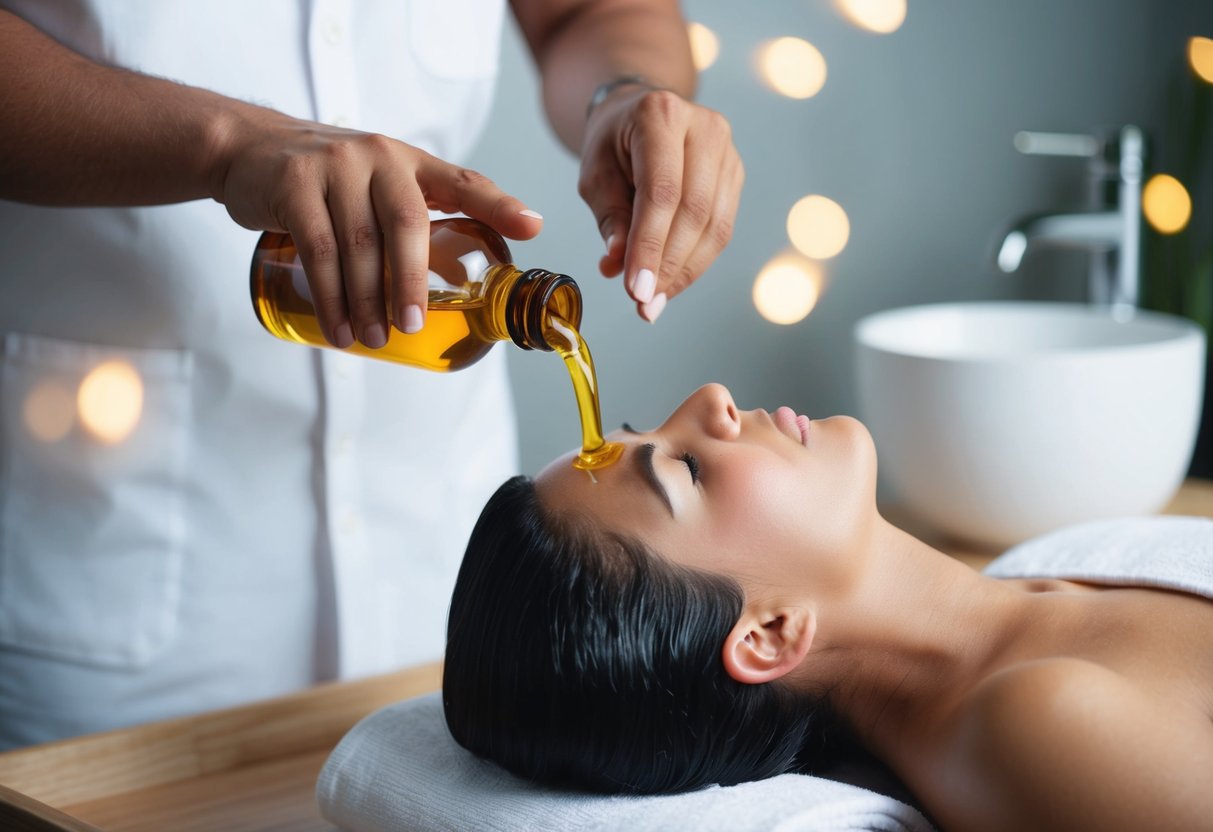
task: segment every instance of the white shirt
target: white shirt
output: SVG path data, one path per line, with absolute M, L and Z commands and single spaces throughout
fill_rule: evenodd
M 472 369 L 445 375 L 278 341 L 260 328 L 249 300 L 248 269 L 257 234 L 235 225 L 220 204 L 204 200 L 171 206 L 124 209 L 46 208 L 0 202 L 0 748 L 209 709 L 281 694 L 324 679 L 378 672 L 441 657 L 450 592 L 468 534 L 484 500 L 516 467 L 515 428 L 501 345 Z M 505 0 L 0 0 L 7 7 L 79 53 L 311 119 L 385 133 L 455 162 L 469 150 L 488 114 Z M 96 367 L 118 361 L 118 374 L 81 386 Z

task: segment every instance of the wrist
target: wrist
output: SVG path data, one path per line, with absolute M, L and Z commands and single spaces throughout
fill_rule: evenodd
M 239 127 L 239 118 L 232 112 L 217 108 L 206 121 L 204 146 L 202 152 L 203 174 L 210 197 L 219 202 L 224 203 L 224 187 L 231 162 L 232 150 Z
M 596 108 L 600 105 L 611 95 L 622 88 L 636 86 L 652 91 L 666 89 L 653 84 L 641 75 L 620 75 L 601 84 L 594 90 L 587 104 L 585 116 L 587 120 Z
M 207 121 L 205 157 L 205 174 L 211 197 L 224 204 L 228 174 L 237 157 L 260 135 L 264 133 L 275 112 L 254 104 L 220 99 L 212 110 Z

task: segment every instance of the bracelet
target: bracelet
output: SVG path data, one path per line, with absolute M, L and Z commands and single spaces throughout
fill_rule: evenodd
M 594 91 L 588 103 L 586 110 L 587 120 L 593 110 L 613 92 L 618 88 L 629 85 L 638 85 L 653 90 L 662 89 L 655 86 L 642 76 L 636 75 L 623 75 L 599 85 Z

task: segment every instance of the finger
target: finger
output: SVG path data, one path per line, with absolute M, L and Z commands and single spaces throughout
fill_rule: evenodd
M 380 230 L 370 201 L 367 187 L 359 176 L 351 180 L 334 181 L 330 186 L 328 201 L 329 212 L 339 245 L 341 271 L 347 307 L 354 334 L 359 342 L 373 349 L 381 348 L 387 341 L 387 318 Z
M 492 180 L 476 171 L 449 164 L 430 156 L 418 171 L 418 180 L 428 202 L 449 213 L 460 212 L 485 223 L 507 238 L 523 240 L 534 238 L 542 229 L 543 217 L 520 200 L 504 192 Z
M 428 295 L 428 269 L 430 238 L 430 219 L 425 200 L 414 178 L 402 174 L 384 175 L 372 177 L 371 194 L 383 233 L 384 249 L 390 269 L 390 304 L 393 327 L 407 334 L 415 333 L 424 327 Z
M 667 263 L 663 264 L 662 281 L 658 291 L 664 293 L 671 299 L 679 294 L 700 277 L 731 241 L 744 181 L 744 167 L 736 153 L 728 153 L 722 163 L 722 167 L 705 221 L 699 231 L 699 236 L 677 262 L 667 254 Z
M 623 224 L 621 231 L 611 233 L 605 241 L 606 251 L 599 262 L 599 270 L 604 277 L 611 278 L 617 277 L 621 273 L 623 268 L 627 231 L 627 225 Z
M 699 142 L 689 141 L 684 159 L 684 164 L 682 197 L 673 217 L 663 253 L 663 258 L 657 281 L 656 292 L 666 294 L 668 298 L 673 296 L 675 287 L 682 288 L 683 283 L 682 272 L 691 253 L 701 242 L 704 231 L 717 209 L 717 192 L 726 173 L 725 145 L 714 134 L 706 134 Z
M 640 315 L 650 322 L 654 322 L 664 309 L 666 302 L 681 293 L 705 272 L 731 240 L 744 180 L 744 169 L 739 159 L 734 156 L 726 164 L 729 171 L 722 179 L 722 186 L 716 195 L 715 208 L 711 218 L 705 226 L 700 239 L 668 284 L 659 291 L 651 302 L 641 305 L 639 309 Z
M 656 289 L 656 276 L 659 271 L 671 223 L 682 197 L 682 178 L 684 157 L 683 132 L 663 129 L 638 132 L 632 147 L 632 162 L 635 179 L 635 199 L 625 256 L 625 280 L 632 298 L 642 303 L 652 300 Z
M 284 217 L 288 231 L 294 240 L 305 273 L 322 334 L 330 344 L 343 349 L 350 346 L 354 340 L 347 309 L 339 259 L 338 246 L 327 207 L 322 201 L 316 200 L 313 204 L 293 206 Z
M 600 154 L 583 162 L 578 184 L 578 192 L 593 214 L 606 249 L 599 265 L 601 273 L 607 277 L 615 277 L 622 270 L 627 238 L 632 216 L 632 203 L 634 196 L 630 183 L 612 156 Z

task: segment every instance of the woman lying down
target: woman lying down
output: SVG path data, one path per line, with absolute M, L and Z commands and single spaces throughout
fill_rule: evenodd
M 530 780 L 607 792 L 661 794 L 812 769 L 831 735 L 848 737 L 890 768 L 943 830 L 1213 829 L 1213 603 L 1179 592 L 1046 580 L 1000 580 L 983 576 L 884 521 L 875 509 L 875 450 L 865 427 L 847 416 L 811 422 L 788 411 L 739 411 L 723 386 L 698 389 L 655 431 L 623 431 L 613 438 L 628 445 L 622 460 L 590 477 L 560 458 L 538 476 L 507 481 L 485 507 L 470 541 L 451 605 L 443 700 L 449 728 L 459 744 Z

